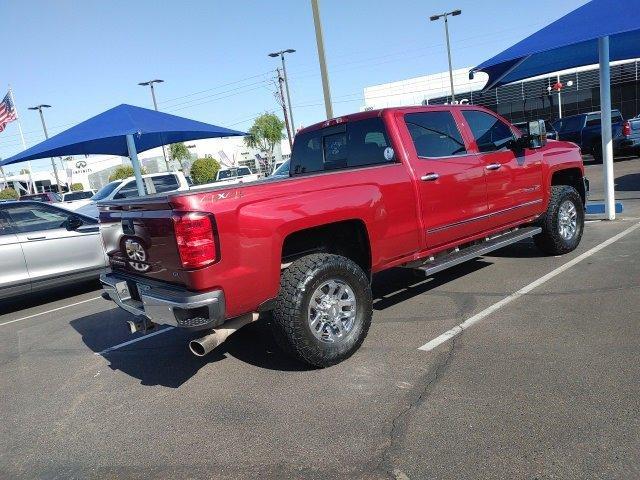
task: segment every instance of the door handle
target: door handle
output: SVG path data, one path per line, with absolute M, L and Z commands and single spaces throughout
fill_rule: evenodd
M 433 181 L 438 179 L 439 178 L 439 174 L 437 173 L 429 173 L 427 174 L 422 176 L 421 179 L 423 181 Z
M 488 170 L 497 170 L 501 168 L 502 166 L 502 164 L 498 163 L 492 163 L 494 164 L 490 164 L 485 167 Z
M 45 239 L 46 237 L 46 235 L 41 235 L 43 236 L 27 236 L 27 239 L 30 240 L 36 240 Z

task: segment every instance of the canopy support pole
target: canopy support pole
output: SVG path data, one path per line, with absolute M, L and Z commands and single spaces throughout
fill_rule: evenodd
M 144 196 L 146 195 L 143 181 L 141 172 L 141 168 L 137 154 L 133 134 L 127 134 L 126 137 L 127 144 L 129 156 L 133 167 L 137 187 L 139 196 Z
M 615 220 L 615 196 L 613 162 L 612 127 L 611 116 L 611 94 L 610 71 L 609 42 L 609 36 L 598 38 L 599 68 L 600 96 L 601 124 L 602 156 L 603 162 L 605 216 L 607 220 Z

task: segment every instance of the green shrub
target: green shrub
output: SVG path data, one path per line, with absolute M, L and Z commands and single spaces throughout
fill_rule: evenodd
M 134 176 L 134 171 L 132 166 L 123 165 L 118 167 L 113 171 L 109 177 L 109 182 L 116 180 L 122 180 Z M 143 175 L 147 173 L 146 169 L 142 166 L 141 172 Z
M 71 186 L 71 191 L 83 191 L 84 189 L 84 187 L 82 183 L 73 183 Z
M 17 200 L 19 197 L 18 193 L 12 188 L 6 188 L 2 190 L 0 190 L 0 200 Z
M 190 175 L 195 185 L 209 183 L 214 181 L 217 173 L 220 169 L 220 165 L 219 162 L 212 158 L 197 158 L 191 166 Z

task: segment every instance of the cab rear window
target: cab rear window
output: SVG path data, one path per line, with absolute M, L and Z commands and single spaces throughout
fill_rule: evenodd
M 291 175 L 297 175 L 301 174 L 389 163 L 394 162 L 391 150 L 385 151 L 390 145 L 387 133 L 381 118 L 376 117 L 333 126 L 297 135 L 294 144 L 291 159 Z

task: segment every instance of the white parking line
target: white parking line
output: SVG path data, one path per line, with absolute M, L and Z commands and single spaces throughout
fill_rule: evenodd
M 444 333 L 421 346 L 418 350 L 427 351 L 432 350 L 450 339 L 455 337 L 471 326 L 479 322 L 494 312 L 511 302 L 517 299 L 584 260 L 606 247 L 619 240 L 640 227 L 640 223 L 636 223 L 627 229 L 585 252 L 547 274 L 485 309 Z
M 97 297 L 92 297 L 92 298 L 77 302 L 49 310 L 24 317 L 5 322 L 0 324 L 0 326 L 3 326 L 17 322 L 33 318 L 39 316 L 51 313 L 82 304 L 98 299 L 103 298 L 99 296 Z
M 172 326 L 167 327 L 167 328 L 136 338 L 108 348 L 104 350 L 99 352 L 95 352 L 94 355 L 99 355 L 101 356 L 107 353 L 121 348 L 147 339 L 155 336 L 175 329 L 176 328 Z

